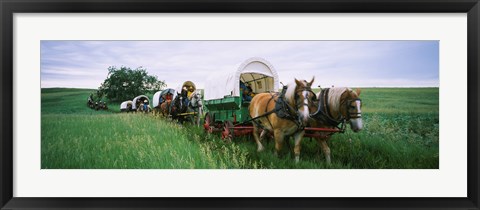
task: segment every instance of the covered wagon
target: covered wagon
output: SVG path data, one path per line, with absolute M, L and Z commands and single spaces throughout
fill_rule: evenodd
M 140 95 L 136 97 L 132 100 L 132 110 L 143 111 L 149 112 L 148 105 L 150 104 L 150 100 L 147 96 L 143 95 Z M 147 109 L 146 109 L 142 106 L 145 104 L 147 104 Z
M 188 121 L 200 125 L 200 119 L 203 112 L 202 101 L 202 96 L 199 91 L 197 91 L 196 85 L 191 81 L 185 81 L 182 85 L 177 88 L 178 95 L 175 97 L 174 102 L 175 111 L 172 113 L 172 117 L 180 122 L 186 122 Z
M 186 91 L 185 92 L 188 98 L 190 98 L 192 94 L 196 91 L 196 85 L 191 81 L 186 81 L 182 84 L 181 88 L 177 88 L 180 90 L 176 90 L 179 92 L 177 93 L 182 93 L 182 91 Z
M 152 101 L 152 105 L 154 113 L 154 114 L 163 113 L 164 116 L 168 116 L 170 113 L 171 107 L 171 102 L 177 94 L 176 90 L 171 88 L 167 88 L 167 89 L 159 91 L 156 92 L 153 96 Z M 162 110 L 162 104 L 167 101 L 171 101 L 165 105 L 163 106 L 164 110 Z
M 243 122 L 249 120 L 249 113 L 248 108 L 251 98 L 256 94 L 266 92 L 277 92 L 279 89 L 279 77 L 274 67 L 265 59 L 254 57 L 243 62 L 236 70 L 223 74 L 210 77 L 206 83 L 204 93 L 204 105 L 208 111 L 205 116 L 204 128 L 209 132 L 222 131 L 222 137 L 232 136 L 234 130 L 236 136 L 250 134 L 253 128 L 247 124 L 242 124 L 237 126 L 233 126 L 239 122 Z
M 120 111 L 123 112 L 128 112 L 132 111 L 132 108 L 133 102 L 129 100 L 127 101 L 125 101 L 120 104 Z
M 173 100 L 177 94 L 175 90 L 176 89 L 168 88 L 167 89 L 159 91 L 158 91 L 153 95 L 152 106 L 154 108 L 159 108 L 160 105 L 167 100 Z

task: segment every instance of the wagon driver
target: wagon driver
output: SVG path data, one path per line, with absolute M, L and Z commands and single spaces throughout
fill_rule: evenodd
M 148 100 L 144 100 L 143 106 L 143 110 L 146 111 L 148 111 Z
M 191 85 L 188 89 L 187 96 L 189 98 L 191 98 L 192 93 L 193 95 L 194 89 Z
M 254 95 L 253 91 L 250 84 L 248 83 L 246 84 L 241 81 L 240 82 L 240 88 L 242 92 L 243 98 L 246 101 L 251 101 Z

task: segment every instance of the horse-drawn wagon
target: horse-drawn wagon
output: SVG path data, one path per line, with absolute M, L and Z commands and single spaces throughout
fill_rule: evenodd
M 204 127 L 207 132 L 221 132 L 223 139 L 230 139 L 237 136 L 250 135 L 253 130 L 252 122 L 247 122 L 250 118 L 248 108 L 253 95 L 255 94 L 269 92 L 276 92 L 279 88 L 279 77 L 273 66 L 267 61 L 261 58 L 250 58 L 241 64 L 236 71 L 210 78 L 206 83 L 204 93 L 204 105 L 207 111 L 204 121 Z
M 264 149 L 260 141 L 262 136 L 271 134 L 275 139 L 277 153 L 281 148 L 285 137 L 292 136 L 296 139 L 294 149 L 296 161 L 299 161 L 300 149 L 300 143 L 303 137 L 315 137 L 319 142 L 328 163 L 330 163 L 330 150 L 326 142 L 331 134 L 344 131 L 346 122 L 349 122 L 355 133 L 362 128 L 359 93 L 348 88 L 334 88 L 315 94 L 311 88 L 314 78 L 309 83 L 305 80 L 297 80 L 283 87 L 279 94 L 279 81 L 277 72 L 268 61 L 258 58 L 251 58 L 241 64 L 235 72 L 209 79 L 205 87 L 205 104 L 207 111 L 204 122 L 204 128 L 208 133 L 220 132 L 223 139 L 229 141 L 235 137 L 253 134 L 257 143 L 259 152 Z
M 165 89 L 160 91 L 157 91 L 153 96 L 152 104 L 154 112 L 154 114 L 160 113 L 164 116 L 170 116 L 170 115 L 172 108 L 172 102 L 174 98 L 175 98 L 177 94 L 177 90 L 170 88 Z
M 171 88 L 166 88 L 168 89 L 163 90 L 158 94 L 156 93 L 153 100 L 154 106 L 164 117 L 171 117 L 172 114 L 175 108 L 173 106 L 173 101 L 176 97 L 177 96 L 177 92 L 175 89 Z
M 199 90 L 197 90 L 196 85 L 191 81 L 185 81 L 181 87 L 177 88 L 177 94 L 173 102 L 174 110 L 172 113 L 172 118 L 177 120 L 180 122 L 184 122 L 188 121 L 199 125 L 201 116 L 203 112 L 203 108 L 202 103 L 201 94 Z
M 136 97 L 132 100 L 132 110 L 145 112 L 149 112 L 150 111 L 150 107 L 149 105 L 150 101 L 148 97 L 149 96 L 142 95 L 140 95 Z
M 95 96 L 92 92 L 89 97 L 87 99 L 87 106 L 92 109 L 99 110 L 108 110 L 108 107 L 106 102 L 101 95 L 99 96 L 98 92 Z
M 132 108 L 133 102 L 129 100 L 127 101 L 125 101 L 120 104 L 120 111 L 123 112 L 128 112 L 132 111 Z

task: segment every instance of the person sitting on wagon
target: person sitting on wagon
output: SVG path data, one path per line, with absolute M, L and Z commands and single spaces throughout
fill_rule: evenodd
M 146 113 L 148 110 L 148 100 L 144 100 L 143 107 L 143 109 Z
M 190 86 L 188 89 L 187 96 L 189 98 L 191 98 L 192 93 L 193 95 L 194 89 L 194 88 Z
M 242 92 L 243 100 L 246 101 L 251 101 L 253 97 L 254 96 L 253 91 L 250 85 L 249 84 L 245 85 L 246 84 L 241 81 L 240 82 L 240 89 Z
M 167 92 L 165 99 L 166 97 L 166 101 L 171 101 L 172 99 L 172 94 L 168 93 Z

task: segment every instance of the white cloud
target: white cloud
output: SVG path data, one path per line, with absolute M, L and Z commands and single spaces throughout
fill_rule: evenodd
M 200 87 L 204 86 L 209 75 L 229 71 L 235 71 L 240 63 L 251 57 L 262 57 L 270 61 L 277 70 L 282 82 L 287 83 L 295 78 L 308 79 L 316 75 L 316 84 L 327 85 L 335 84 L 349 86 L 438 86 L 438 46 L 430 47 L 435 42 L 355 41 L 58 41 L 42 42 L 42 87 L 84 87 L 97 88 L 107 75 L 108 66 L 124 66 L 135 68 L 142 66 L 151 74 L 166 82 L 171 87 L 175 87 L 187 80 L 192 80 Z M 418 56 L 408 56 L 417 52 Z M 426 49 L 422 55 L 419 50 Z M 409 71 L 402 72 L 407 66 Z

